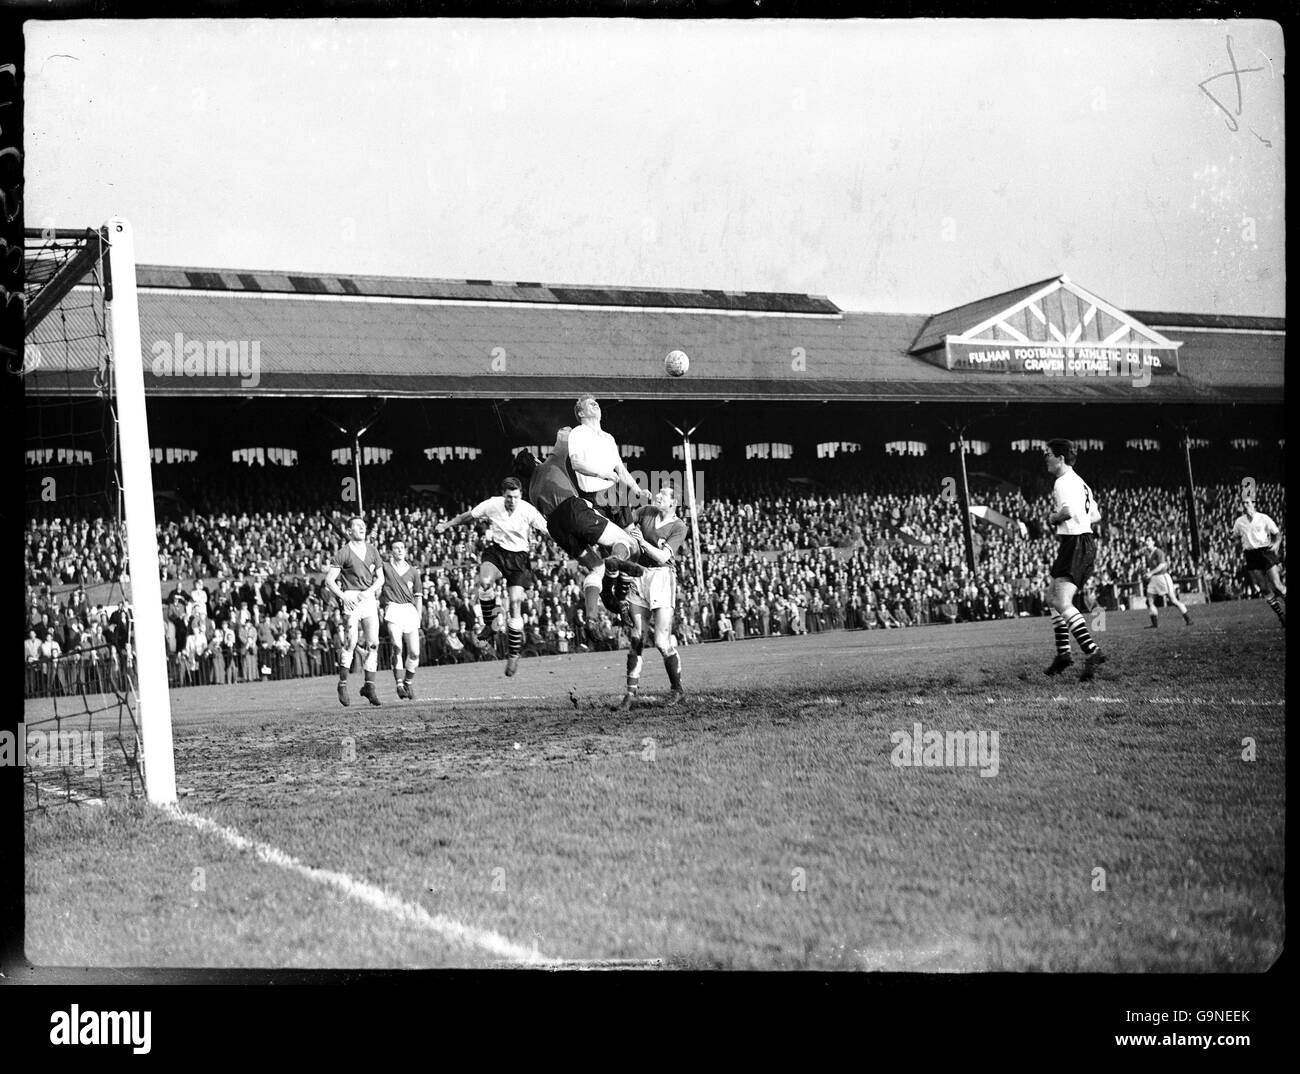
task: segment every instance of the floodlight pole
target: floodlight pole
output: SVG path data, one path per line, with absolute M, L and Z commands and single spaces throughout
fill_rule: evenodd
M 685 432 L 676 426 L 668 423 L 682 437 L 685 474 L 686 494 L 694 552 L 695 575 L 700 600 L 704 600 L 704 578 L 702 548 L 700 542 L 697 517 L 697 505 L 694 492 L 694 481 L 690 435 L 694 432 L 698 425 Z
M 961 479 L 959 493 L 960 506 L 962 518 L 965 553 L 969 571 L 973 577 L 977 572 L 976 561 L 973 542 L 973 532 L 971 520 L 970 499 L 966 461 L 965 427 L 961 425 L 949 426 L 956 433 L 959 456 Z
M 145 789 L 148 801 L 165 806 L 177 802 L 172 731 L 162 614 L 162 600 L 143 371 L 133 233 L 129 222 L 115 217 L 106 223 L 103 234 L 109 247 L 113 294 L 108 298 L 113 377 L 115 382 L 122 480 L 126 511 L 132 609 L 130 622 L 134 631 Z
M 1185 465 L 1191 549 L 1193 561 L 1197 571 L 1198 586 L 1200 583 L 1201 544 L 1195 484 L 1190 451 L 1190 435 L 1188 430 L 1184 427 L 1182 441 Z
M 361 472 L 360 467 L 361 439 L 364 429 L 359 429 L 354 436 L 354 468 L 356 485 L 357 507 L 357 514 L 364 516 L 362 493 Z
M 361 451 L 361 438 L 370 426 L 361 426 L 351 435 L 352 439 L 356 503 L 356 515 L 364 517 L 360 461 Z M 349 435 L 348 430 L 332 419 L 326 417 L 326 420 L 345 436 Z

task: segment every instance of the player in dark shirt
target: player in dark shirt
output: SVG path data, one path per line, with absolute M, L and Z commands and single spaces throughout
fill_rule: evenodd
M 390 560 L 383 563 L 383 583 L 381 591 L 381 600 L 384 606 L 384 620 L 387 624 L 395 654 L 393 668 L 397 697 L 414 701 L 413 684 L 419 664 L 420 623 L 422 612 L 422 588 L 420 570 L 406 560 L 406 544 L 401 538 L 390 541 Z M 404 662 L 402 658 L 404 645 L 406 654 Z
M 1153 537 L 1147 536 L 1145 543 L 1145 592 L 1151 628 L 1158 628 L 1158 601 L 1167 601 L 1180 611 L 1186 624 L 1191 626 L 1191 619 L 1187 606 L 1178 599 L 1177 589 L 1169 570 L 1168 558 L 1163 550 L 1156 543 Z
M 367 525 L 360 516 L 353 516 L 348 523 L 349 542 L 341 547 L 332 559 L 325 576 L 325 586 L 339 601 L 344 613 L 346 628 L 344 647 L 340 653 L 338 695 L 341 704 L 349 706 L 348 677 L 355 650 L 361 652 L 364 671 L 364 683 L 360 693 L 375 706 L 380 705 L 375 683 L 378 659 L 379 623 L 377 597 L 383 583 L 382 563 L 378 550 L 366 540 Z
M 619 708 L 630 709 L 638 692 L 647 621 L 653 617 L 654 642 L 663 659 L 671 687 L 668 705 L 678 704 L 685 696 L 681 681 L 681 664 L 673 629 L 676 598 L 676 577 L 674 559 L 687 535 L 687 526 L 676 514 L 676 493 L 672 484 L 665 484 L 654 496 L 653 505 L 636 510 L 631 533 L 638 543 L 644 571 L 635 581 L 628 596 L 630 650 L 627 660 L 626 692 Z

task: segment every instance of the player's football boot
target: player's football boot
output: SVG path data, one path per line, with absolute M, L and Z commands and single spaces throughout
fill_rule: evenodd
M 1072 666 L 1074 662 L 1069 655 L 1058 654 L 1051 665 L 1045 669 L 1044 674 L 1048 676 L 1054 676 L 1059 674 Z
M 671 690 L 665 702 L 665 706 L 670 707 L 679 705 L 684 702 L 686 697 L 684 689 L 678 687 Z
M 407 699 L 407 694 L 406 687 L 404 682 L 399 680 L 395 684 L 395 690 L 396 694 L 399 699 Z
M 413 687 L 413 681 L 407 680 L 403 684 L 405 699 L 413 701 L 416 700 Z
M 344 706 L 350 706 L 350 699 L 347 682 L 338 682 L 337 692 L 340 703 Z
M 370 682 L 366 682 L 361 688 L 359 692 L 360 696 L 364 697 L 369 701 L 371 705 L 377 707 L 381 705 L 374 683 Z
M 1183 618 L 1186 626 L 1192 626 L 1192 619 L 1189 613 L 1185 612 L 1183 614 Z
M 1084 682 L 1092 680 L 1098 667 L 1107 662 L 1108 658 L 1105 653 L 1099 650 L 1085 657 L 1084 668 L 1080 675 L 1080 681 Z
M 517 674 L 519 660 L 519 656 L 514 654 L 507 655 L 505 670 L 506 677 L 512 677 Z
M 625 693 L 616 708 L 619 711 L 626 711 L 631 710 L 634 706 L 634 699 L 636 695 L 630 691 Z

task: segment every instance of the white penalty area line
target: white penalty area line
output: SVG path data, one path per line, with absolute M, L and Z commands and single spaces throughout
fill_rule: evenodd
M 34 786 L 38 787 L 40 791 L 52 797 L 63 798 L 78 804 L 85 804 L 99 806 L 105 805 L 102 797 L 85 795 L 76 791 L 45 784 L 34 783 Z
M 407 902 L 376 886 L 341 872 L 310 867 L 275 847 L 249 839 L 233 829 L 196 814 L 188 813 L 173 804 L 160 807 L 170 818 L 205 833 L 217 836 L 236 849 L 253 853 L 258 859 L 296 873 L 315 883 L 336 888 L 351 898 L 407 924 L 412 924 L 458 943 L 480 948 L 512 965 L 545 965 L 562 961 L 542 954 L 536 948 L 523 947 L 492 931 L 465 925 L 440 914 L 431 914 L 418 904 Z

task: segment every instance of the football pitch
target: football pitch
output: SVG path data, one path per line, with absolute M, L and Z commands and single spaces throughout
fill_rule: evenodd
M 1091 683 L 1042 675 L 1054 652 L 1048 619 L 750 640 L 682 649 L 687 703 L 666 708 L 667 680 L 657 653 L 647 652 L 638 707 L 619 713 L 625 652 L 525 659 L 511 680 L 500 662 L 420 669 L 416 702 L 397 701 L 390 674 L 380 673 L 381 709 L 356 697 L 343 709 L 328 678 L 172 692 L 179 810 L 165 811 L 127 800 L 55 808 L 26 820 L 26 957 L 39 967 L 419 968 L 607 964 L 672 968 L 942 971 L 1264 971 L 1280 956 L 1284 933 L 1285 634 L 1263 601 L 1196 607 L 1191 629 L 1167 610 L 1152 631 L 1143 612 L 1111 613 L 1099 638 L 1111 658 Z M 28 723 L 47 703 L 27 702 Z

